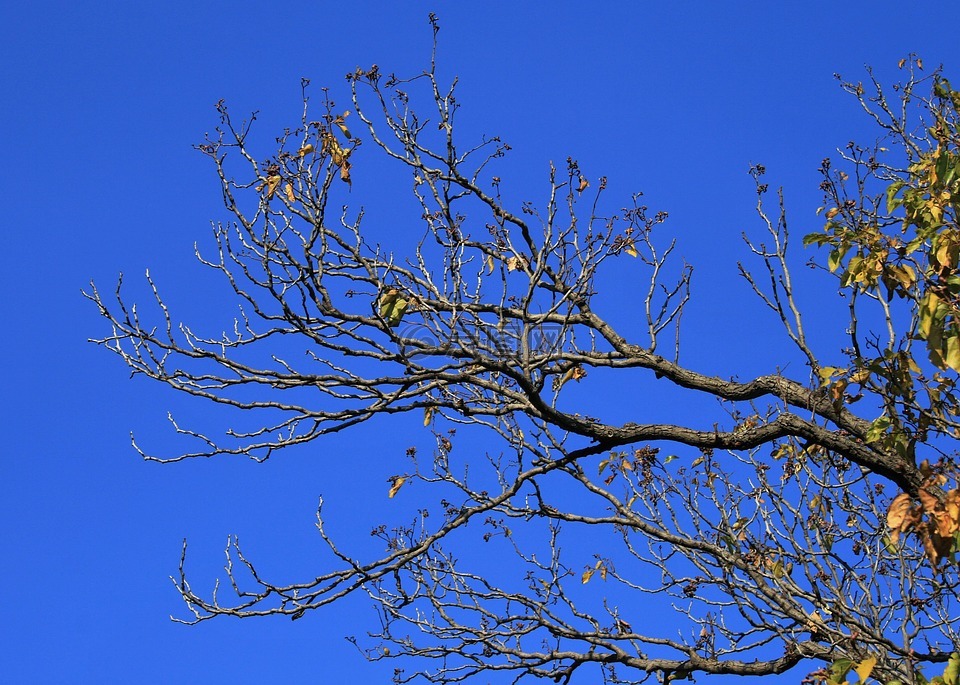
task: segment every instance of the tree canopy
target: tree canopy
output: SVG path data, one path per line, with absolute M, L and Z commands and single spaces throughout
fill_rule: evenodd
M 188 578 L 186 545 L 176 582 L 192 624 L 219 617 L 302 616 L 353 593 L 367 593 L 379 619 L 356 645 L 372 660 L 397 660 L 395 682 L 516 682 L 544 678 L 559 682 L 664 682 L 711 674 L 770 675 L 794 670 L 814 682 L 926 682 L 923 675 L 958 682 L 957 552 L 960 536 L 956 451 L 960 357 L 960 94 L 912 55 L 899 64 L 904 81 L 890 90 L 876 79 L 841 83 L 876 123 L 880 138 L 869 144 L 852 143 L 821 164 L 824 229 L 801 239 L 822 248 L 821 278 L 833 280 L 849 314 L 843 347 L 820 352 L 814 312 L 801 312 L 790 271 L 797 240 L 789 234 L 782 194 L 771 201 L 763 166 L 753 166 L 762 236 L 748 238 L 740 271 L 806 364 L 746 379 L 707 375 L 681 362 L 684 308 L 696 292 L 662 212 L 650 209 L 641 197 L 608 200 L 605 178 L 591 177 L 574 158 L 550 167 L 544 202 L 513 199 L 528 191 L 502 187 L 496 164 L 510 149 L 498 137 L 464 141 L 457 136 L 455 87 L 437 76 L 436 61 L 410 79 L 382 72 L 376 65 L 347 74 L 351 106 L 344 111 L 323 88 L 318 112 L 306 81 L 300 125 L 281 132 L 269 157 L 259 154 L 252 118 L 238 121 L 221 101 L 217 131 L 197 146 L 218 175 L 229 220 L 214 224 L 215 250 L 199 259 L 227 279 L 240 309 L 234 329 L 210 335 L 177 320 L 154 285 L 152 310 L 132 306 L 118 284 L 114 298 L 88 291 L 113 331 L 95 341 L 120 356 L 129 369 L 190 395 L 234 408 L 255 425 L 220 436 L 173 424 L 199 446 L 167 458 L 136 447 L 147 460 L 243 455 L 260 460 L 360 424 L 385 425 L 413 413 L 434 443 L 429 455 L 411 448 L 380 496 L 393 498 L 415 482 L 419 513 L 413 522 L 387 522 L 372 531 L 384 549 L 377 558 L 359 558 L 328 532 L 321 503 L 317 525 L 330 565 L 297 582 L 278 582 L 261 573 L 233 537 L 228 544 L 227 584 L 212 596 L 195 591 Z M 376 156 L 406 169 L 418 213 L 395 218 L 420 239 L 409 252 L 369 240 L 360 201 L 349 194 L 352 176 L 372 167 Z M 654 402 L 660 393 L 683 393 L 692 409 L 677 423 L 648 422 L 641 404 L 622 398 L 633 419 L 623 423 L 589 415 L 570 391 L 628 373 Z M 605 271 L 623 259 L 636 266 L 628 297 L 599 286 Z M 589 540 L 596 553 L 587 563 L 564 552 L 566 539 Z M 478 431 L 495 437 L 495 442 L 473 442 Z

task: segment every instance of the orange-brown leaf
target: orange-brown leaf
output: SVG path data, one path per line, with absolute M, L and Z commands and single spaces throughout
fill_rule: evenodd
M 910 495 L 906 493 L 901 493 L 892 501 L 887 514 L 887 526 L 897 532 L 901 531 L 903 524 L 907 517 L 908 513 L 912 507 L 912 503 Z
M 921 504 L 925 513 L 932 514 L 938 509 L 939 500 L 925 488 L 921 488 L 918 494 Z

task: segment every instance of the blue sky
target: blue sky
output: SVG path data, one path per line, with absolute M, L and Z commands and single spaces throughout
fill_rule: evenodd
M 858 79 L 868 63 L 887 81 L 896 77 L 896 61 L 913 50 L 951 75 L 960 74 L 960 48 L 945 28 L 960 23 L 960 6 L 942 2 L 937 9 L 890 2 L 597 3 L 469 2 L 50 2 L 8 3 L 0 12 L 0 117 L 5 165 L 3 232 L 8 253 L 0 279 L 5 448 L 0 459 L 1 672 L 7 682 L 275 682 L 349 678 L 356 682 L 387 682 L 393 665 L 368 666 L 343 639 L 362 632 L 375 617 L 361 598 L 292 621 L 214 621 L 189 629 L 168 620 L 183 611 L 167 577 L 175 572 L 182 538 L 188 538 L 197 582 L 217 577 L 227 534 L 239 534 L 265 567 L 294 579 L 317 570 L 319 548 L 313 526 L 318 495 L 326 495 L 330 521 L 363 550 L 371 524 L 398 516 L 384 484 L 412 440 L 407 423 L 384 421 L 260 463 L 224 459 L 166 465 L 142 462 L 129 445 L 129 432 L 158 452 L 173 453 L 182 447 L 165 423 L 169 408 L 199 423 L 208 411 L 128 374 L 117 359 L 85 341 L 108 332 L 80 291 L 92 280 L 109 292 L 121 270 L 137 294 L 147 267 L 186 320 L 229 318 L 221 285 L 194 262 L 193 244 L 210 245 L 209 221 L 224 217 L 212 168 L 190 147 L 218 122 L 213 105 L 224 97 L 236 113 L 261 110 L 258 132 L 267 140 L 298 118 L 301 76 L 346 96 L 344 74 L 361 64 L 409 75 L 424 68 L 430 53 L 429 10 L 440 14 L 440 71 L 459 75 L 464 132 L 501 136 L 515 148 L 501 175 L 518 198 L 543 199 L 547 164 L 573 155 L 590 177 L 609 176 L 611 197 L 626 204 L 631 193 L 642 189 L 651 207 L 667 210 L 683 256 L 695 266 L 691 361 L 698 369 L 726 375 L 772 371 L 786 347 L 735 275 L 742 230 L 757 230 L 748 165 L 763 162 L 772 185 L 784 185 L 796 237 L 820 227 L 817 164 L 850 139 L 876 136 L 854 101 L 840 91 L 832 74 Z M 383 207 L 390 196 L 364 196 L 369 180 L 357 184 L 350 203 Z M 843 312 L 818 311 L 825 342 Z M 395 232 L 383 211 L 370 221 L 371 231 Z M 630 408 L 619 402 L 609 414 L 627 421 Z M 730 308 L 747 315 L 733 323 Z M 815 285 L 806 303 L 818 302 Z

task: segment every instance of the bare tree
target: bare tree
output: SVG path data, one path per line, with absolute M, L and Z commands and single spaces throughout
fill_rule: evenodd
M 251 120 L 238 124 L 221 102 L 218 133 L 197 147 L 216 168 L 231 221 L 215 225 L 216 253 L 200 260 L 229 280 L 242 312 L 233 330 L 209 338 L 175 319 L 154 286 L 156 316 L 129 307 L 118 286 L 115 300 L 89 292 L 113 332 L 95 341 L 119 355 L 130 369 L 181 391 L 261 417 L 256 428 L 216 437 L 174 424 L 201 447 L 161 461 L 244 454 L 256 459 L 386 415 L 415 412 L 437 443 L 426 457 L 410 449 L 407 471 L 392 478 L 389 497 L 414 480 L 424 507 L 416 522 L 378 527 L 385 551 L 376 559 L 358 559 L 328 535 L 320 508 L 317 528 L 330 553 L 330 566 L 300 583 L 278 585 L 260 574 L 232 537 L 227 550 L 230 597 L 195 593 L 182 563 L 175 581 L 194 623 L 220 616 L 302 615 L 356 592 L 368 593 L 380 617 L 376 629 L 355 644 L 372 660 L 399 659 L 395 682 L 525 681 L 542 677 L 566 683 L 582 671 L 611 683 L 664 682 L 701 674 L 768 675 L 799 668 L 811 681 L 842 682 L 848 671 L 916 684 L 927 664 L 956 678 L 957 612 L 956 366 L 952 357 L 957 299 L 958 95 L 937 72 L 922 79 L 916 58 L 902 64 L 908 79 L 891 101 L 878 84 L 845 84 L 880 126 L 892 150 L 852 145 L 841 153 L 840 171 L 823 162 L 827 230 L 806 239 L 832 248 L 825 273 L 849 305 L 849 345 L 822 362 L 808 339 L 788 267 L 788 231 L 782 201 L 768 214 L 762 166 L 753 167 L 764 239 L 746 242 L 758 268 L 739 267 L 809 366 L 807 378 L 792 379 L 777 371 L 742 382 L 705 375 L 680 363 L 681 317 L 691 294 L 691 269 L 657 238 L 667 214 L 649 210 L 638 195 L 627 209 L 607 210 L 604 179 L 588 179 L 574 159 L 549 171 L 548 200 L 543 206 L 505 201 L 494 165 L 510 148 L 496 137 L 465 144 L 456 137 L 454 88 L 439 83 L 433 58 L 428 70 L 408 80 L 362 68 L 349 75 L 353 108 L 339 114 L 325 93 L 319 116 L 309 110 L 306 81 L 301 124 L 279 136 L 276 154 L 264 161 L 250 152 Z M 421 214 L 424 238 L 409 255 L 368 241 L 361 211 L 333 206 L 373 153 L 407 167 Z M 678 392 L 719 401 L 716 412 L 693 410 L 682 424 L 612 423 L 580 413 L 568 392 L 586 376 L 632 372 L 650 381 L 649 393 Z M 646 279 L 637 285 L 643 336 L 597 313 L 604 301 L 595 277 L 616 259 L 636 259 Z M 455 446 L 457 430 L 488 430 L 500 443 L 496 455 Z M 563 541 L 588 536 L 597 552 L 588 565 L 564 557 Z M 496 566 L 458 559 L 480 539 L 502 560 Z M 934 212 L 926 234 L 909 202 Z M 930 359 L 914 357 L 915 341 L 928 340 Z M 278 352 L 299 347 L 301 363 Z

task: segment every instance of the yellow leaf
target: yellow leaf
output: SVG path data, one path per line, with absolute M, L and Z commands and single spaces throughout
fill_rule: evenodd
M 831 219 L 835 216 L 840 212 L 839 208 L 835 207 L 833 207 L 827 211 L 825 215 L 827 219 Z
M 311 144 L 305 144 L 298 152 L 298 156 L 302 158 L 308 154 L 314 151 L 315 147 Z
M 824 384 L 828 383 L 833 376 L 844 372 L 844 370 L 834 367 L 826 366 L 828 367 L 823 367 L 819 370 L 818 374 Z
M 436 407 L 430 406 L 424 408 L 424 419 L 423 424 L 425 427 L 430 425 L 432 421 L 435 408 Z
M 387 480 L 392 483 L 388 495 L 389 498 L 393 498 L 405 482 L 407 478 L 404 476 L 395 476 Z
M 624 251 L 629 255 L 635 258 L 638 257 L 638 253 L 636 249 L 634 241 L 631 239 L 625 243 Z
M 595 572 L 595 569 L 586 569 L 582 575 L 582 583 L 585 584 L 590 580 Z
M 866 682 L 866 680 L 870 675 L 877 662 L 876 657 L 872 656 L 865 659 L 855 666 L 854 669 L 857 674 L 861 684 Z
M 294 190 L 292 184 L 286 182 L 285 187 L 285 193 L 287 198 L 290 203 L 294 203 L 295 201 Z
M 379 305 L 379 315 L 385 319 L 389 327 L 394 327 L 398 326 L 409 305 L 409 301 L 401 295 L 400 291 L 396 288 L 392 288 L 380 296 Z
M 493 273 L 495 268 L 493 257 L 490 255 L 486 255 L 485 262 L 488 269 L 488 275 Z

